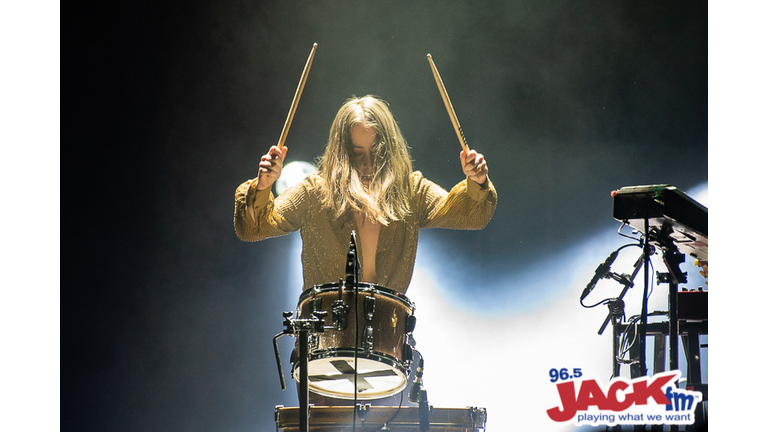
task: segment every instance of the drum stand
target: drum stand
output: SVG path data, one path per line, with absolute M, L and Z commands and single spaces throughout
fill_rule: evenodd
M 285 382 L 277 342 L 280 337 L 287 335 L 298 336 L 299 342 L 299 363 L 300 367 L 299 390 L 300 420 L 299 424 L 300 432 L 309 432 L 309 407 L 308 398 L 309 394 L 308 383 L 308 363 L 309 333 L 318 333 L 324 331 L 324 322 L 327 311 L 314 311 L 312 317 L 304 319 L 298 318 L 293 319 L 293 311 L 283 312 L 285 329 L 273 338 L 273 344 L 279 372 L 282 390 L 285 390 Z
M 287 311 L 282 313 L 284 318 L 283 324 L 285 329 L 273 338 L 273 343 L 282 389 L 285 390 L 285 382 L 277 342 L 280 337 L 287 335 L 298 336 L 299 342 L 299 403 L 300 409 L 299 432 L 309 432 L 309 391 L 308 380 L 309 333 L 319 333 L 324 331 L 325 327 L 324 321 L 327 315 L 327 311 L 313 311 L 311 318 L 293 318 L 293 311 Z M 360 264 L 357 254 L 357 246 L 356 233 L 353 229 L 346 261 L 347 285 L 353 286 L 355 290 L 355 314 L 357 327 L 357 299 Z M 355 426 L 355 419 L 358 409 L 365 413 L 364 407 L 358 407 L 357 398 L 357 384 L 358 380 L 357 361 L 357 354 L 359 343 L 357 339 L 359 333 L 356 329 L 354 380 L 355 407 L 353 419 L 353 430 Z

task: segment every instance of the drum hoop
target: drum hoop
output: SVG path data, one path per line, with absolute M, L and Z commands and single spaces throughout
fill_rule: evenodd
M 401 363 L 391 358 L 390 356 L 371 352 L 367 353 L 358 353 L 358 359 L 364 359 L 371 360 L 384 364 L 397 370 L 401 377 L 401 382 L 395 387 L 385 392 L 381 392 L 372 394 L 358 393 L 357 398 L 361 400 L 373 400 L 391 396 L 400 392 L 407 387 L 409 372 Z M 307 366 L 311 365 L 312 361 L 325 359 L 329 359 L 354 356 L 354 350 L 348 349 L 328 349 L 319 351 L 323 356 L 310 359 Z M 320 386 L 315 386 L 310 383 L 309 387 L 312 392 L 319 394 L 323 396 L 347 400 L 352 400 L 354 396 L 331 391 L 325 389 Z M 298 382 L 298 361 L 292 364 L 291 374 Z M 332 354 L 341 354 L 341 356 L 337 355 L 329 355 Z
M 413 302 L 404 294 L 386 287 L 366 282 L 358 283 L 358 290 L 364 292 L 378 292 L 385 296 L 401 301 L 413 312 L 414 308 L 415 308 Z M 327 283 L 314 286 L 303 291 L 299 298 L 299 306 L 307 299 L 315 295 L 326 292 L 338 290 L 341 283 L 337 282 Z
M 366 359 L 385 364 L 390 367 L 396 368 L 407 377 L 409 375 L 408 371 L 402 362 L 387 354 L 375 352 L 364 352 L 358 351 L 357 355 L 358 359 Z M 330 358 L 345 357 L 355 357 L 355 350 L 348 348 L 329 348 L 322 350 L 316 350 L 309 354 L 309 362 Z M 299 362 L 297 361 L 292 364 L 292 373 L 295 374 Z

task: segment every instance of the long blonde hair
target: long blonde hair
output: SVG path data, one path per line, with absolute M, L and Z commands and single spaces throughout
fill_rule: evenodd
M 329 139 L 324 154 L 320 159 L 318 173 L 324 180 L 323 202 L 335 212 L 336 217 L 340 217 L 349 210 L 359 211 L 365 215 L 367 219 L 386 225 L 394 221 L 402 220 L 410 211 L 409 201 L 411 192 L 410 174 L 412 173 L 412 165 L 407 144 L 386 102 L 378 98 L 369 95 L 364 97 L 349 99 L 338 111 L 330 131 Z M 352 155 L 351 128 L 357 125 L 374 128 L 377 135 L 371 151 L 374 168 L 373 178 L 368 187 L 364 185 L 354 164 Z

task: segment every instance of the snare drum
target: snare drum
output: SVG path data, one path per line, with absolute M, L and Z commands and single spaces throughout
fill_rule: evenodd
M 355 352 L 357 352 L 357 400 L 370 400 L 384 398 L 402 391 L 407 386 L 408 368 L 412 361 L 412 350 L 409 344 L 415 323 L 414 306 L 403 294 L 387 288 L 367 283 L 360 283 L 355 297 L 355 289 L 345 287 L 343 283 L 330 283 L 316 286 L 304 291 L 299 299 L 298 310 L 300 318 L 310 318 L 315 311 L 326 311 L 325 332 L 310 335 L 308 355 L 308 386 L 310 391 L 329 397 L 343 399 L 355 399 Z M 295 357 L 292 361 L 294 379 L 300 380 L 299 360 Z

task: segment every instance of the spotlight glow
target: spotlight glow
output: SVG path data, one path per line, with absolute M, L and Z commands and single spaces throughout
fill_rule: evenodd
M 299 183 L 307 176 L 317 171 L 317 167 L 310 163 L 302 161 L 294 161 L 284 165 L 280 178 L 277 180 L 275 185 L 277 194 L 279 195 L 289 188 Z
M 465 286 L 466 280 L 450 277 L 450 261 L 443 259 L 443 248 L 427 235 L 422 237 L 415 273 L 407 295 L 416 305 L 417 326 L 414 335 L 418 343 L 416 348 L 424 357 L 424 388 L 428 389 L 430 402 L 435 407 L 480 406 L 488 409 L 487 429 L 491 431 L 511 430 L 574 431 L 574 425 L 554 423 L 545 412 L 560 403 L 555 387 L 550 383 L 548 373 L 551 368 L 582 368 L 585 377 L 607 382 L 612 374 L 611 327 L 606 328 L 602 335 L 597 334 L 609 311 L 603 305 L 586 310 L 579 303 L 580 294 L 600 263 L 617 247 L 632 241 L 617 235 L 617 223 L 613 227 L 540 263 L 533 263 L 523 275 L 502 270 L 493 278 L 484 278 L 484 286 L 489 295 L 482 294 L 482 301 Z M 648 304 L 648 311 L 667 310 L 668 285 L 656 285 L 655 271 L 666 271 L 658 253 L 652 259 L 653 269 L 649 272 L 651 289 Z M 625 297 L 627 317 L 640 313 L 644 282 L 642 270 Z M 616 281 L 602 279 L 584 303 L 593 304 L 604 298 L 617 297 L 623 286 Z M 629 248 L 619 254 L 612 268 L 614 272 L 631 274 L 640 248 Z M 689 289 L 705 285 L 690 257 L 680 268 L 688 273 Z M 691 197 L 705 202 L 707 188 L 706 183 L 692 190 Z M 707 349 L 702 349 L 702 373 L 704 382 L 708 381 Z M 684 371 L 687 365 L 681 351 L 680 369 Z M 622 376 L 629 377 L 629 366 L 622 366 Z M 651 369 L 653 356 L 646 354 L 647 364 Z M 478 307 L 479 302 L 487 302 L 487 308 Z M 645 347 L 653 349 L 650 338 Z

